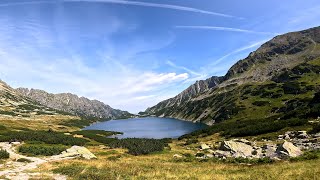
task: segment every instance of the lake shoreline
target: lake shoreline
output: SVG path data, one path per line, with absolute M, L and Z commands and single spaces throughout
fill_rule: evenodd
M 122 132 L 122 135 L 113 135 L 112 138 L 120 138 L 118 139 L 127 138 L 138 138 L 157 139 L 170 138 L 175 139 L 181 136 L 203 128 L 207 127 L 207 125 L 202 123 L 196 122 L 187 121 L 179 119 L 172 118 L 152 117 L 140 117 L 120 120 L 122 119 L 114 120 L 110 120 L 102 122 L 97 122 L 93 124 L 82 129 L 83 130 L 100 130 Z

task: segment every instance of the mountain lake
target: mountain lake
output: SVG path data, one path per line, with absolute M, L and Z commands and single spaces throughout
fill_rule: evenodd
M 151 138 L 155 139 L 170 138 L 177 138 L 183 135 L 197 130 L 202 129 L 207 127 L 207 125 L 200 123 L 196 123 L 170 118 L 146 117 L 144 118 L 136 118 L 117 120 L 112 120 L 103 122 L 95 123 L 83 129 L 86 130 L 101 130 L 110 131 L 123 132 L 123 135 L 117 135 L 118 138 Z

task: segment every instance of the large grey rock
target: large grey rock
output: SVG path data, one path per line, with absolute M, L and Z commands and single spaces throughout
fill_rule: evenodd
M 281 156 L 296 157 L 302 155 L 302 151 L 297 147 L 292 144 L 291 142 L 285 141 L 283 144 L 279 145 L 276 151 L 278 155 L 279 154 Z
M 231 152 L 227 151 L 217 150 L 215 151 L 213 152 L 215 153 L 213 153 L 215 157 L 221 158 L 226 157 L 231 157 L 232 156 Z
M 241 142 L 229 141 L 223 141 L 219 149 L 225 151 L 230 151 L 233 155 L 234 153 L 234 157 L 247 157 L 252 156 L 253 148 L 253 147 L 247 144 Z
M 72 146 L 72 147 L 63 152 L 62 152 L 61 156 L 64 157 L 73 157 L 77 156 L 82 157 L 86 159 L 96 159 L 97 157 L 86 148 L 85 147 L 77 146 Z
M 201 150 L 203 150 L 210 149 L 210 148 L 207 144 L 203 143 L 202 145 L 201 143 Z

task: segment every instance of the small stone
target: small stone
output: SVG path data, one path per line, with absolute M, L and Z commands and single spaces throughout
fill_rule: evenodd
M 201 143 L 201 149 L 203 150 L 210 149 L 210 148 L 207 144 L 203 143 L 202 145 Z
M 174 154 L 173 157 L 176 158 L 182 158 L 183 156 L 178 154 Z

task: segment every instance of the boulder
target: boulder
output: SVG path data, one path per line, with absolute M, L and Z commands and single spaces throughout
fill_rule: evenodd
M 15 146 L 22 144 L 19 142 L 11 142 L 10 144 L 14 145 Z
M 249 141 L 245 139 L 235 139 L 232 141 L 243 143 L 248 145 L 252 145 L 253 144 Z
M 173 157 L 176 158 L 182 158 L 183 156 L 178 154 L 174 154 Z
M 82 157 L 86 159 L 96 159 L 97 157 L 86 148 L 85 147 L 77 146 L 72 146 L 72 147 L 63 152 L 62 151 L 62 156 L 65 157 L 73 157 L 77 156 Z
M 230 152 L 229 151 L 225 151 L 217 150 L 215 151 L 213 152 L 215 153 L 213 153 L 215 157 L 223 158 L 230 157 L 232 156 Z
M 208 158 L 213 158 L 215 156 L 212 154 L 206 154 L 205 157 Z
M 210 148 L 207 144 L 203 143 L 202 145 L 201 143 L 201 150 L 203 150 L 210 149 Z
M 76 134 L 74 135 L 73 136 L 73 137 L 78 138 L 83 138 L 85 136 Z
M 265 145 L 261 148 L 263 149 L 262 152 L 263 152 L 265 157 L 267 157 L 272 158 L 277 157 L 276 149 L 277 151 L 277 149 L 275 145 L 268 144 L 270 145 Z
M 298 136 L 296 137 L 303 139 L 309 138 L 308 137 L 308 135 L 306 131 L 298 131 Z
M 298 156 L 302 155 L 302 152 L 298 147 L 294 146 L 291 142 L 285 141 L 285 142 L 277 147 L 276 152 L 278 154 L 281 156 L 297 157 Z
M 237 157 L 247 157 L 252 156 L 253 148 L 253 147 L 247 144 L 241 142 L 229 141 L 223 141 L 219 149 L 223 151 L 229 151 L 233 154 L 236 154 Z

